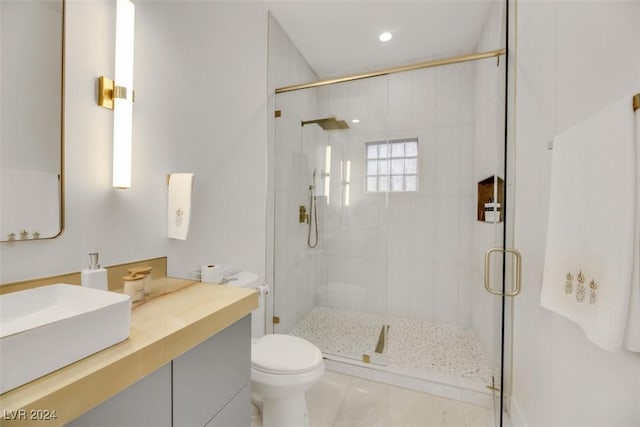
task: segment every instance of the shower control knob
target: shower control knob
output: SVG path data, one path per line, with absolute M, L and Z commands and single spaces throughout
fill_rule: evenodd
M 308 218 L 308 214 L 306 212 L 306 208 L 304 205 L 300 205 L 299 208 L 299 222 L 301 223 L 303 223 L 307 222 Z

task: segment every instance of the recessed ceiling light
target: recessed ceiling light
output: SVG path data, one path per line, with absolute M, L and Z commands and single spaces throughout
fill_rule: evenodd
M 392 35 L 390 32 L 384 32 L 379 35 L 379 40 L 383 42 L 385 42 L 391 40 L 393 36 Z
M 360 123 L 360 120 L 358 119 L 352 119 L 351 122 L 354 123 Z

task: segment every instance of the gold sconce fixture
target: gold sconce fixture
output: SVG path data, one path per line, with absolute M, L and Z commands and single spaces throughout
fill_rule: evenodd
M 135 91 L 129 90 L 123 86 L 117 86 L 113 80 L 101 75 L 98 80 L 98 105 L 105 108 L 112 110 L 114 109 L 114 99 L 119 98 L 124 100 L 128 100 L 133 104 L 135 101 Z
M 134 96 L 133 85 L 134 39 L 135 6 L 130 0 L 117 0 L 116 5 L 115 75 L 115 81 L 103 76 L 98 78 L 98 105 L 114 111 L 113 158 L 113 188 L 130 188 L 131 184 L 132 121 Z

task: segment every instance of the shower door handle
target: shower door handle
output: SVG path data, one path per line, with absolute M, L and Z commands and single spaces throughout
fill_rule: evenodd
M 493 295 L 500 295 L 510 297 L 517 296 L 521 290 L 521 254 L 517 249 L 502 248 L 496 247 L 488 250 L 485 254 L 485 268 L 484 285 L 486 290 Z M 509 292 L 504 292 L 501 290 L 494 289 L 491 285 L 491 255 L 496 252 L 513 254 L 515 258 L 514 282 L 515 282 L 513 290 Z

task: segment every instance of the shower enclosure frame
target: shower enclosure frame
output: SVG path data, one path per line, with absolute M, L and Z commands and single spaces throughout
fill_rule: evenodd
M 498 331 L 500 335 L 500 369 L 498 382 L 492 384 L 495 398 L 496 420 L 497 425 L 503 425 L 503 415 L 508 406 L 508 394 L 510 376 L 505 370 L 505 363 L 510 364 L 510 347 L 510 336 L 511 332 L 509 323 L 512 309 L 507 294 L 507 282 L 505 278 L 511 274 L 510 265 L 506 260 L 507 243 L 513 240 L 512 225 L 512 219 L 507 215 L 511 214 L 511 197 L 507 198 L 509 188 L 508 179 L 511 175 L 513 163 L 509 157 L 513 155 L 508 149 L 512 131 L 510 127 L 510 98 L 509 39 L 509 19 L 506 19 L 506 48 L 474 54 L 460 56 L 387 69 L 366 73 L 276 88 L 275 94 L 283 93 L 324 86 L 351 81 L 415 70 L 490 58 L 495 58 L 499 61 L 503 55 L 505 62 L 504 125 L 504 186 L 505 190 L 503 207 L 505 219 L 502 224 L 503 232 L 502 246 L 497 249 L 502 251 L 501 292 L 496 298 L 500 298 L 500 323 Z M 321 126 L 319 122 L 325 120 L 337 120 L 334 118 L 311 120 L 301 123 L 302 125 L 316 123 Z M 509 9 L 508 2 L 506 2 L 505 14 L 509 18 Z M 385 336 L 385 328 L 383 327 L 381 337 Z M 278 323 L 278 318 L 274 317 L 274 324 Z

